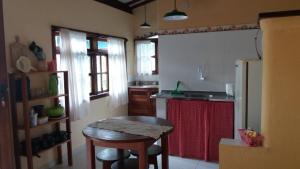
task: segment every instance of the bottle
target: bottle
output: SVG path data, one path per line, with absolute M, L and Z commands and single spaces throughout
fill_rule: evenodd
M 51 96 L 56 95 L 58 95 L 58 79 L 57 75 L 52 74 L 50 77 L 49 82 L 49 93 Z
M 38 114 L 36 113 L 35 112 L 33 108 L 32 108 L 30 112 L 31 126 L 32 127 L 33 127 L 37 126 L 37 122 Z

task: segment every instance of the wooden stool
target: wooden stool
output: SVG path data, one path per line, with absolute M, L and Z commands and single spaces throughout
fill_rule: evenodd
M 127 159 L 123 161 L 118 161 L 114 162 L 111 166 L 111 169 L 139 169 L 139 163 L 138 159 L 132 158 L 128 159 Z
M 148 162 L 149 164 L 153 164 L 155 169 L 158 169 L 157 156 L 161 154 L 162 151 L 160 146 L 158 145 L 153 145 L 149 147 L 147 151 L 148 157 Z M 130 150 L 130 153 L 135 156 L 138 156 L 138 153 L 134 150 Z
M 127 150 L 125 150 L 110 148 L 106 148 L 98 153 L 96 157 L 98 159 L 96 160 L 102 161 L 103 165 L 103 169 L 111 169 L 111 167 L 112 163 L 116 162 L 116 161 L 125 159 L 129 158 L 130 154 L 131 153 Z

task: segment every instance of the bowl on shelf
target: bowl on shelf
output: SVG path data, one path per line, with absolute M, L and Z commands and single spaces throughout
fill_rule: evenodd
M 48 122 L 48 116 L 44 116 L 46 117 L 39 117 L 38 120 L 38 125 L 40 125 L 44 124 Z
M 49 118 L 58 118 L 63 116 L 64 114 L 64 107 L 60 106 L 53 106 L 55 107 L 51 107 L 46 110 L 48 114 Z

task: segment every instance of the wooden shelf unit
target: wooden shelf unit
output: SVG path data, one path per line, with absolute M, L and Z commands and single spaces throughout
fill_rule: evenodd
M 32 139 L 32 130 L 35 129 L 45 127 L 43 126 L 55 125 L 56 130 L 59 131 L 61 122 L 65 121 L 66 127 L 65 131 L 71 133 L 70 114 L 69 101 L 68 72 L 66 71 L 53 71 L 49 72 L 37 72 L 23 73 L 19 72 L 10 74 L 11 93 L 12 97 L 11 99 L 12 103 L 12 110 L 14 117 L 13 116 L 14 126 L 14 132 L 20 130 L 24 131 L 25 135 L 26 150 L 27 166 L 28 169 L 33 169 L 33 157 L 31 141 Z M 55 74 L 59 74 L 63 74 L 64 89 L 65 93 L 64 94 L 60 94 L 56 96 L 48 96 L 29 99 L 28 95 L 27 86 L 27 76 L 29 79 L 32 75 L 36 76 L 46 74 L 47 75 Z M 52 119 L 54 120 L 49 119 L 47 123 L 39 125 L 32 127 L 30 125 L 30 120 L 29 113 L 31 108 L 30 103 L 34 101 L 35 102 L 46 100 L 53 100 L 57 103 L 58 98 L 65 97 L 65 116 L 59 119 Z M 72 157 L 72 147 L 71 134 L 70 139 L 61 143 L 59 143 L 49 148 L 40 151 L 39 153 L 42 153 L 48 150 L 56 148 L 58 155 L 58 163 L 61 164 L 62 162 L 62 145 L 67 144 L 68 165 L 72 166 L 73 162 Z M 17 103 L 16 99 L 16 79 L 21 79 L 22 93 L 22 101 Z M 17 108 L 17 104 L 22 104 L 23 110 L 23 126 L 18 128 Z M 15 146 L 19 148 L 18 132 L 15 136 Z M 16 158 L 20 158 L 20 152 L 18 152 Z
M 49 119 L 47 123 L 38 125 L 33 127 L 30 127 L 30 129 L 35 129 L 40 128 L 44 126 L 50 125 L 58 123 L 65 121 L 69 119 L 69 117 L 63 117 L 59 119 Z M 21 130 L 25 130 L 24 126 L 19 126 L 18 129 Z
M 56 99 L 60 97 L 65 97 L 68 95 L 66 94 L 59 94 L 61 95 L 53 96 L 48 96 L 42 97 L 32 98 L 28 100 L 30 102 L 39 101 L 51 99 Z M 18 101 L 18 103 L 22 103 L 22 101 Z

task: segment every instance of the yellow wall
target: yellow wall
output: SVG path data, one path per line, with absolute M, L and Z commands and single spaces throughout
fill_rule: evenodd
M 253 0 L 249 1 L 245 0 L 177 0 L 178 8 L 188 14 L 189 18 L 188 20 L 182 21 L 170 22 L 163 20 L 164 13 L 171 11 L 173 8 L 173 0 L 156 0 L 153 5 L 149 5 L 150 9 L 149 14 L 151 14 L 150 18 L 158 20 L 151 20 L 150 24 L 154 26 L 154 30 L 152 29 L 144 31 L 138 30 L 138 24 L 135 24 L 136 28 L 135 35 L 140 36 L 145 33 L 151 32 L 155 32 L 155 29 L 160 30 L 178 29 L 191 28 L 196 28 L 209 26 L 232 25 L 245 24 L 249 24 L 257 23 L 258 14 L 262 12 L 285 10 L 300 9 L 300 0 Z M 143 11 L 142 8 L 144 7 L 139 7 L 141 8 L 136 9 L 134 14 L 136 18 L 139 22 L 138 23 L 142 22 Z M 186 4 L 187 1 L 189 5 Z
M 300 106 L 299 108 L 300 81 L 299 75 L 300 69 L 300 52 L 299 48 L 300 40 L 300 15 L 294 17 L 290 17 L 271 19 L 265 19 L 261 21 L 261 25 L 263 33 L 263 70 L 262 127 L 262 132 L 265 137 L 265 143 L 263 148 L 249 148 L 225 144 L 220 144 L 220 169 L 295 169 L 300 167 L 300 146 L 299 142 L 300 138 L 299 132 L 300 124 Z
M 5 36 L 8 66 L 10 65 L 9 44 L 13 42 L 15 35 L 19 35 L 22 43 L 28 44 L 30 42 L 34 40 L 44 49 L 48 60 L 51 60 L 52 56 L 51 31 L 51 25 L 63 26 L 83 30 L 125 37 L 129 40 L 127 44 L 128 66 L 128 73 L 131 77 L 133 73 L 133 17 L 129 14 L 107 6 L 92 0 L 4 0 L 4 14 Z M 127 115 L 127 107 L 122 107 L 117 110 L 111 111 L 108 107 L 108 98 L 103 98 L 91 102 L 91 112 L 88 117 L 72 123 L 72 131 L 73 147 L 74 149 L 85 143 L 81 132 L 83 127 L 89 123 L 98 119 L 112 116 Z M 55 158 L 55 156 L 51 151 L 46 153 L 42 154 L 42 159 L 35 158 L 35 166 L 38 167 L 45 165 Z M 21 163 L 25 163 L 23 159 Z

